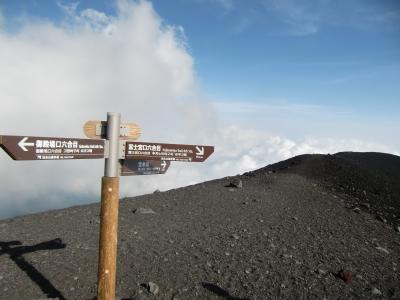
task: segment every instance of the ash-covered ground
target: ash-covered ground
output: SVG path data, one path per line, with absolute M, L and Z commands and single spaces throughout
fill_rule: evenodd
M 225 178 L 178 189 L 125 199 L 120 201 L 117 287 L 117 298 L 126 299 L 325 299 L 400 299 L 400 157 L 381 153 L 346 153 L 331 155 L 303 155 L 239 176 Z M 99 204 L 93 204 L 31 215 L 0 221 L 0 299 L 95 299 L 96 294 L 99 215 Z

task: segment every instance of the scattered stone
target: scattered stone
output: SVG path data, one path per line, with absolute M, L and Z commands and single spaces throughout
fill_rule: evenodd
M 370 204 L 368 203 L 362 203 L 361 206 L 367 209 L 371 208 L 370 207 Z
M 385 218 L 380 215 L 377 215 L 376 219 L 384 223 L 388 222 L 387 221 Z
M 150 283 L 147 283 L 146 287 L 149 292 L 154 295 L 157 295 L 159 293 L 159 289 L 158 285 L 152 282 L 148 282 Z
M 156 189 L 153 193 L 153 194 L 160 193 L 162 192 L 158 189 Z
M 231 180 L 229 184 L 225 187 L 234 188 L 240 188 L 240 190 L 243 186 L 242 180 L 240 179 L 235 179 Z
M 133 209 L 133 213 L 138 214 L 156 214 L 152 209 L 148 208 L 138 208 L 134 210 Z
M 382 294 L 382 293 L 379 289 L 378 290 L 375 286 L 371 291 L 373 295 L 377 296 L 381 296 Z
M 360 213 L 360 211 L 361 211 L 359 207 L 356 207 L 352 210 L 356 213 Z
M 294 219 L 292 220 L 298 221 L 298 217 L 295 216 L 291 218 Z
M 322 269 L 319 269 L 315 272 L 320 275 L 324 275 L 327 274 L 327 271 Z
M 235 234 L 232 234 L 231 237 L 232 238 L 236 240 L 240 239 L 239 238 L 239 235 Z
M 383 252 L 387 254 L 389 254 L 389 251 L 386 249 L 380 246 L 379 246 L 377 247 L 376 248 L 376 249 Z
M 346 283 L 351 283 L 352 281 L 352 276 L 353 278 L 352 272 L 343 270 L 341 270 L 337 273 L 337 277 L 341 279 Z
M 152 297 L 148 294 L 145 292 L 141 292 L 143 293 L 140 293 L 136 295 L 131 299 L 133 300 L 150 300 Z
M 288 259 L 294 258 L 293 257 L 293 255 L 291 254 L 283 254 L 282 257 Z
M 78 278 L 76 275 L 74 278 L 75 281 L 79 279 Z
M 250 274 L 251 273 L 251 269 L 249 268 L 245 270 L 246 275 L 247 274 Z
M 357 274 L 356 277 L 358 280 L 362 280 L 364 278 L 359 274 Z
M 400 226 L 398 226 L 394 228 L 396 229 L 395 230 L 400 233 Z
M 5 277 L 2 276 L 0 276 L 0 280 L 1 280 Z

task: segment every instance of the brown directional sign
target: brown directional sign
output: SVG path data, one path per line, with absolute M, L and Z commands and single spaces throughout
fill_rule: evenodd
M 212 154 L 214 150 L 213 146 L 194 145 L 174 144 L 155 143 L 143 142 L 135 142 L 127 141 L 125 149 L 125 159 L 127 160 L 131 159 L 154 160 L 172 161 L 193 162 L 202 162 L 208 158 Z
M 104 158 L 104 140 L 83 139 L 73 138 L 47 137 L 15 136 L 4 135 L 6 136 L 0 136 L 0 146 L 15 160 L 54 160 L 77 159 L 87 159 Z
M 170 161 L 165 161 L 145 160 L 123 160 L 121 170 L 121 176 L 144 175 L 165 174 L 168 169 L 170 165 Z

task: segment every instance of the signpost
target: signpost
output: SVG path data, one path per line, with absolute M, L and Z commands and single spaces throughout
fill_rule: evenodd
M 123 160 L 121 163 L 121 171 L 120 176 L 141 175 L 146 175 L 165 174 L 168 169 L 170 165 L 170 161 L 165 161 L 145 160 Z
M 101 196 L 98 277 L 97 300 L 108 300 L 115 299 L 116 268 L 117 246 L 119 189 L 119 176 L 164 174 L 169 168 L 171 161 L 190 162 L 204 162 L 213 152 L 215 147 L 200 145 L 188 145 L 142 142 L 134 142 L 140 135 L 140 128 L 134 123 L 121 123 L 119 113 L 107 113 L 107 121 L 88 121 L 84 126 L 84 133 L 89 139 L 53 137 L 43 137 L 0 135 L 0 147 L 4 149 L 13 160 L 55 160 L 78 159 L 92 159 L 105 158 L 105 170 L 102 179 Z

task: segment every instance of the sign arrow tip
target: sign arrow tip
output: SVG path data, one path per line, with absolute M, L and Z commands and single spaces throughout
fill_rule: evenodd
M 203 156 L 204 154 L 204 147 L 202 147 L 196 146 L 196 155 L 200 155 Z
M 23 151 L 27 152 L 29 150 L 25 147 L 28 146 L 34 146 L 34 143 L 29 143 L 25 142 L 28 140 L 28 137 L 24 137 L 18 144 L 18 145 Z

